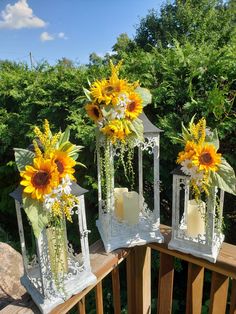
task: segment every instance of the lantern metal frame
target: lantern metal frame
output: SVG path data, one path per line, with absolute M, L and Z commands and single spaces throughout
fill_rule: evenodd
M 137 140 L 134 146 L 138 149 L 138 185 L 139 201 L 141 210 L 139 216 L 139 223 L 132 225 L 123 220 L 121 222 L 116 216 L 114 210 L 115 206 L 114 195 L 115 179 L 113 174 L 111 181 L 111 188 L 105 191 L 108 193 L 107 202 L 104 200 L 102 192 L 102 179 L 100 161 L 100 149 L 104 147 L 104 139 L 98 135 L 97 140 L 97 160 L 98 182 L 98 195 L 99 217 L 96 223 L 107 253 L 121 247 L 132 247 L 138 245 L 142 245 L 151 242 L 163 243 L 163 237 L 159 229 L 160 223 L 160 191 L 159 168 L 160 134 L 161 130 L 154 126 L 143 112 L 140 117 L 143 123 L 144 129 L 144 141 Z M 143 197 L 143 152 L 145 151 L 152 155 L 153 155 L 154 177 L 153 187 L 154 193 L 154 207 L 153 211 L 149 209 Z M 110 142 L 110 165 L 114 168 L 114 158 L 119 155 L 119 146 L 114 146 Z
M 59 289 L 53 278 L 52 271 L 50 267 L 49 254 L 49 246 L 46 229 L 43 229 L 38 238 L 35 238 L 36 246 L 36 254 L 33 260 L 29 262 L 27 254 L 23 223 L 22 214 L 21 210 L 23 210 L 22 197 L 22 186 L 18 187 L 15 191 L 10 194 L 15 200 L 15 202 L 20 239 L 24 270 L 24 274 L 21 278 L 21 282 L 28 292 L 42 313 L 48 313 L 54 308 L 68 299 L 73 295 L 80 292 L 88 286 L 96 283 L 97 279 L 95 275 L 91 271 L 89 253 L 88 236 L 89 230 L 87 230 L 84 195 L 87 191 L 75 183 L 73 181 L 71 189 L 71 193 L 77 196 L 79 200 L 79 204 L 75 207 L 75 211 L 78 216 L 78 221 L 80 237 L 81 250 L 81 254 L 75 254 L 71 244 L 67 240 L 67 235 L 65 229 L 65 235 L 67 250 L 68 271 L 61 279 L 62 288 Z
M 173 176 L 172 212 L 172 235 L 171 240 L 168 245 L 168 249 L 176 250 L 196 256 L 207 260 L 211 262 L 215 263 L 221 246 L 224 240 L 224 236 L 222 232 L 223 214 L 224 192 L 216 187 L 211 187 L 210 192 L 210 196 L 206 197 L 205 231 L 205 234 L 198 234 L 198 236 L 194 237 L 189 236 L 187 232 L 187 211 L 188 201 L 190 197 L 190 177 L 185 175 L 178 167 L 172 172 Z M 219 200 L 218 205 L 218 210 L 216 210 L 216 200 L 217 196 Z M 183 195 L 182 207 L 181 204 L 181 192 Z

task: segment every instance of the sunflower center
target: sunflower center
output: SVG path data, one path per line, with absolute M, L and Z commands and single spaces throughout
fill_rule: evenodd
M 32 179 L 32 182 L 35 187 L 41 187 L 46 186 L 49 182 L 50 178 L 50 174 L 46 171 L 42 170 L 40 170 L 36 173 L 35 173 Z
M 57 169 L 60 174 L 64 172 L 64 166 L 62 162 L 60 160 L 56 159 L 55 162 L 57 166 Z
M 113 90 L 114 92 L 114 87 L 111 85 L 109 85 L 105 87 L 105 93 L 108 95 L 112 94 Z
M 94 115 L 98 118 L 99 118 L 100 114 L 98 108 L 95 107 L 93 110 Z
M 201 164 L 207 164 L 205 165 L 211 164 L 213 160 L 211 154 L 208 152 L 204 152 L 206 153 L 202 153 L 199 159 Z
M 131 112 L 135 110 L 136 104 L 133 100 L 132 102 L 128 104 L 127 108 L 129 112 Z

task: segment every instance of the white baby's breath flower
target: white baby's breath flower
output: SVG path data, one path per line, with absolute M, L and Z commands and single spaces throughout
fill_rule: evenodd
M 203 171 L 199 171 L 197 166 L 193 165 L 191 160 L 187 159 L 181 163 L 181 170 L 182 170 L 184 174 L 188 175 L 195 181 L 197 185 L 201 185 L 201 182 L 204 177 L 204 173 Z
M 52 190 L 50 194 L 48 194 L 44 195 L 43 208 L 47 211 L 51 212 L 51 209 L 54 203 L 56 202 L 60 202 L 61 196 L 64 194 L 69 195 L 71 192 L 71 187 L 72 183 L 69 176 L 67 174 L 62 180 L 61 184 L 60 184 L 55 188 Z

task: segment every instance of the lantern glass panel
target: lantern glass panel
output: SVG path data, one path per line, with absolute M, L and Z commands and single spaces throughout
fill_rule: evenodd
M 173 189 L 172 212 L 172 238 L 168 246 L 170 249 L 174 249 L 200 257 L 204 258 L 212 262 L 215 262 L 221 245 L 225 236 L 222 233 L 222 217 L 224 192 L 219 189 L 212 187 L 209 192 L 209 196 L 204 196 L 204 198 L 196 200 L 190 192 L 189 181 L 189 177 L 184 175 L 178 171 L 173 172 Z
M 59 304 L 62 303 L 72 295 L 81 291 L 89 285 L 96 283 L 96 278 L 91 272 L 89 257 L 88 234 L 86 223 L 84 199 L 84 195 L 80 194 L 76 196 L 79 198 L 79 204 L 74 207 L 73 223 L 66 222 L 65 219 L 59 226 L 48 227 L 43 229 L 38 238 L 35 238 L 29 224 L 22 205 L 20 191 L 19 189 L 17 193 L 13 192 L 11 195 L 15 200 L 22 253 L 24 265 L 24 275 L 20 280 L 30 294 L 42 313 L 48 313 Z M 77 185 L 73 187 L 74 192 L 79 189 Z M 80 192 L 85 190 L 79 188 Z M 74 238 L 77 233 L 77 239 Z
M 162 242 L 163 238 L 160 233 L 159 229 L 160 217 L 159 208 L 160 204 L 159 193 L 159 136 L 160 130 L 152 125 L 147 133 L 144 132 L 145 141 L 136 140 L 133 144 L 133 150 L 128 146 L 116 144 L 114 145 L 100 135 L 97 138 L 98 182 L 99 212 L 99 218 L 97 225 L 104 243 L 106 251 L 110 251 L 116 248 L 138 245 L 153 241 Z

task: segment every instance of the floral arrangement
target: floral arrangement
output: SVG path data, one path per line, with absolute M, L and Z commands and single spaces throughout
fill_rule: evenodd
M 71 193 L 71 189 L 72 181 L 75 181 L 74 172 L 75 172 L 74 165 L 81 164 L 75 161 L 78 157 L 78 153 L 81 147 L 73 144 L 69 141 L 70 132 L 68 128 L 63 132 L 59 132 L 53 135 L 50 129 L 49 122 L 45 119 L 43 132 L 36 126 L 34 130 L 35 138 L 31 147 L 33 149 L 23 149 L 15 148 L 15 158 L 21 179 L 20 183 L 23 188 L 23 194 L 22 196 L 24 209 L 32 225 L 35 236 L 38 237 L 43 228 L 52 226 L 54 227 L 61 224 L 65 217 L 68 221 L 72 221 L 72 210 L 78 202 L 78 198 Z
M 87 100 L 85 108 L 88 115 L 93 121 L 97 127 L 98 133 L 97 150 L 99 150 L 99 143 L 104 143 L 104 151 L 100 150 L 100 169 L 104 176 L 105 191 L 112 190 L 112 179 L 114 176 L 113 164 L 111 162 L 112 150 L 112 146 L 119 149 L 118 160 L 123 167 L 125 176 L 132 188 L 134 184 L 134 177 L 133 162 L 134 148 L 138 141 L 143 141 L 143 124 L 140 116 L 143 111 L 143 107 L 151 102 L 152 97 L 148 89 L 140 87 L 139 82 L 130 83 L 127 79 L 123 79 L 118 76 L 122 65 L 122 60 L 116 66 L 110 60 L 110 67 L 111 75 L 107 78 L 103 78 L 90 83 L 89 89 L 83 89 Z M 111 194 L 109 191 L 107 198 Z
M 120 61 L 116 66 L 110 61 L 111 74 L 110 77 L 97 80 L 91 84 L 89 90 L 84 88 L 85 95 L 87 96 L 88 102 L 85 107 L 88 115 L 95 123 L 103 135 L 104 135 L 114 144 L 118 141 L 127 143 L 133 138 L 142 138 L 143 134 L 143 128 L 142 121 L 138 118 L 142 112 L 144 106 L 151 102 L 151 93 L 146 89 L 140 87 L 138 82 L 131 83 L 126 79 L 119 78 L 119 73 L 122 63 Z
M 234 171 L 232 168 L 218 151 L 219 147 L 219 141 L 217 131 L 216 129 L 212 131 L 207 127 L 205 118 L 200 119 L 197 123 L 194 123 L 194 116 L 190 121 L 188 129 L 182 124 L 182 134 L 179 140 L 185 146 L 183 151 L 181 151 L 178 155 L 177 163 L 181 165 L 181 169 L 186 175 L 190 176 L 190 185 L 195 199 L 199 199 L 202 192 L 209 196 L 211 187 L 217 187 L 229 193 L 236 195 L 236 180 Z

